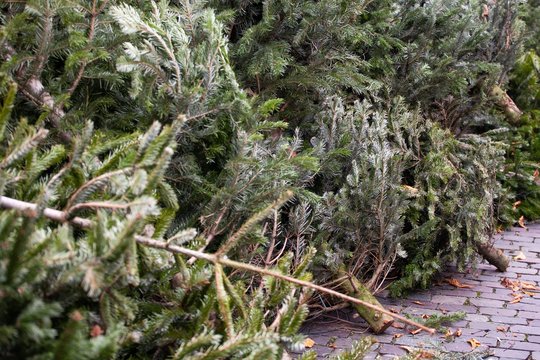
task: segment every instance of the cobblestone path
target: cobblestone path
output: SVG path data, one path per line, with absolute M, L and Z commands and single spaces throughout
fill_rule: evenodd
M 437 346 L 453 352 L 469 352 L 473 349 L 467 341 L 474 338 L 482 345 L 476 350 L 488 350 L 491 354 L 488 359 L 540 359 L 540 293 L 525 293 L 518 291 L 524 297 L 518 302 L 514 301 L 513 291 L 501 284 L 502 278 L 539 285 L 540 279 L 540 224 L 534 224 L 525 229 L 514 228 L 498 236 L 495 244 L 513 259 L 506 273 L 499 272 L 492 266 L 482 263 L 475 268 L 462 273 L 452 270 L 445 273 L 443 277 L 456 279 L 462 284 L 470 284 L 472 288 L 457 288 L 446 283 L 434 285 L 430 290 L 412 294 L 406 299 L 389 299 L 383 296 L 379 299 L 383 305 L 402 314 L 409 314 L 418 316 L 463 311 L 467 313 L 465 319 L 448 325 L 448 329 L 453 332 L 461 328 L 461 335 L 449 341 L 441 333 L 431 336 L 423 332 L 415 335 L 410 334 L 410 328 L 401 328 L 391 327 L 382 335 L 374 336 L 378 342 L 374 345 L 368 358 L 391 359 L 404 354 L 411 348 L 428 348 Z M 322 359 L 339 352 L 361 337 L 367 335 L 373 336 L 363 321 L 354 315 L 353 311 L 346 310 L 324 318 L 320 318 L 306 324 L 302 331 L 317 343 L 313 347 Z

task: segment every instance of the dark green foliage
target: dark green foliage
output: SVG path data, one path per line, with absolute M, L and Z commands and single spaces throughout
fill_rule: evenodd
M 3 3 L 0 8 L 0 195 L 36 204 L 37 211 L 0 210 L 0 354 L 5 358 L 281 359 L 286 349 L 303 349 L 299 328 L 308 313 L 311 293 L 269 276 L 262 277 L 144 246 L 135 239 L 141 235 L 324 284 L 335 279 L 335 271 L 344 268 L 377 291 L 391 273 L 396 279 L 390 288 L 392 295 L 401 295 L 415 287 L 428 287 L 432 278 L 450 262 L 461 266 L 473 259 L 475 244 L 489 241 L 498 221 L 506 224 L 522 214 L 530 220 L 540 214 L 540 196 L 534 173 L 540 160 L 538 98 L 539 86 L 537 2 L 463 0 L 299 1 L 263 0 L 192 1 L 34 0 L 23 3 Z M 495 84 L 504 90 L 510 78 L 509 93 L 524 112 L 520 127 L 508 130 L 502 109 L 495 108 L 490 94 Z M 342 359 L 358 359 L 371 345 L 369 339 L 354 346 Z M 57 223 L 42 215 L 45 206 L 65 211 L 65 221 Z M 92 221 L 81 228 L 70 223 L 80 218 Z M 522 42 L 527 51 L 517 56 Z

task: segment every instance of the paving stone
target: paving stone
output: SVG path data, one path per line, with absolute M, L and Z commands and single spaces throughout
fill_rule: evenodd
M 498 282 L 492 282 L 484 281 L 486 282 L 482 282 L 482 286 L 493 288 L 499 288 L 501 289 L 505 287 L 501 284 L 501 283 L 497 281 Z
M 529 319 L 540 319 L 540 310 L 539 312 L 537 308 L 537 311 L 518 311 L 518 315 L 517 316 L 522 318 Z
M 398 346 L 394 345 L 385 344 L 381 344 L 380 348 L 378 349 L 379 353 L 384 355 L 385 354 L 395 355 L 399 356 L 407 354 L 406 350 Z
M 501 244 L 498 244 L 497 248 L 504 250 L 520 250 L 523 245 L 519 242 L 514 243 L 512 242 L 506 242 Z
M 433 296 L 438 296 L 436 295 L 445 296 L 449 296 L 464 297 L 468 298 L 473 297 L 477 297 L 478 290 L 474 289 L 439 289 L 441 290 L 436 290 L 432 292 Z M 491 287 L 489 290 L 492 291 Z
M 520 342 L 518 341 L 514 344 L 513 349 L 518 350 L 535 351 L 540 352 L 540 345 L 539 343 L 525 342 L 526 341 Z
M 508 332 L 501 332 L 497 330 L 494 331 L 492 330 L 490 331 L 485 332 L 484 337 L 488 337 L 491 338 L 504 340 L 508 343 L 510 343 L 518 341 L 525 341 L 527 337 L 527 335 L 519 333 Z
M 484 299 L 488 299 L 506 301 L 511 300 L 514 298 L 511 296 L 511 292 L 506 293 L 506 292 L 498 292 L 492 293 L 494 292 L 490 293 L 480 293 L 480 295 L 478 298 Z M 498 291 L 502 289 L 497 289 Z
M 500 273 L 499 275 L 493 275 L 489 274 L 491 275 L 480 275 L 474 278 L 481 281 L 494 282 L 499 282 L 501 279 Z M 505 273 L 505 277 L 511 278 L 516 276 L 516 274 L 512 275 L 508 274 Z
M 477 309 L 475 306 L 469 305 L 450 305 L 446 304 L 442 303 L 444 304 L 439 304 L 437 308 L 441 311 L 444 312 L 455 312 L 462 311 L 466 313 L 477 313 Z
M 424 302 L 428 302 L 432 300 L 432 297 L 433 293 L 429 292 L 431 293 L 418 293 L 412 294 L 406 298 L 409 300 L 419 301 Z
M 535 312 L 539 310 L 539 306 L 535 304 L 531 304 L 519 302 L 519 303 L 512 304 L 508 304 L 507 308 L 510 309 L 514 309 L 520 311 L 522 311 Z
M 535 275 L 525 274 L 520 277 L 520 280 L 522 280 L 534 282 L 538 282 L 539 278 L 538 279 L 538 275 Z
M 469 328 L 471 329 L 490 330 L 497 330 L 497 326 L 498 327 L 502 325 L 498 323 L 486 322 L 472 322 L 469 324 Z
M 493 354 L 502 358 L 507 359 L 517 359 L 526 360 L 527 358 L 530 354 L 530 352 L 526 351 L 516 350 L 512 350 L 495 348 L 494 350 L 493 348 Z
M 480 314 L 492 315 L 505 316 L 511 317 L 515 316 L 519 313 L 516 309 L 502 308 L 481 307 L 480 307 L 479 310 L 478 310 Z
M 510 265 L 508 269 L 512 271 L 516 271 L 517 268 L 527 268 L 528 266 L 528 264 L 527 263 L 523 263 L 515 261 L 511 261 Z
M 462 340 L 464 341 L 458 341 L 451 343 L 445 344 L 445 349 L 448 351 L 454 352 L 467 353 L 471 351 L 472 350 L 470 344 L 465 341 L 467 340 Z
M 516 317 L 496 316 L 491 316 L 491 321 L 495 323 L 506 324 L 511 325 L 509 324 L 527 325 L 527 319 L 520 318 Z
M 510 331 L 518 333 L 521 333 L 529 335 L 540 335 L 540 327 L 536 327 L 519 325 L 514 325 L 516 326 L 511 326 Z
M 527 337 L 528 342 L 530 342 L 539 343 L 540 345 L 540 336 L 535 336 L 531 335 Z
M 538 269 L 536 268 L 517 268 L 512 271 L 514 271 L 518 274 L 529 274 L 533 275 L 538 274 Z M 539 250 L 540 252 L 540 249 Z
M 489 322 L 489 318 L 487 315 L 471 314 L 467 314 L 465 318 L 466 320 L 478 322 Z
M 450 305 L 465 305 L 465 301 L 470 301 L 469 298 L 465 297 L 454 296 L 440 295 L 436 295 L 432 297 L 432 302 L 439 304 Z
M 470 304 L 480 307 L 500 307 L 502 308 L 504 306 L 505 302 L 500 300 L 496 300 L 480 298 L 473 298 L 475 299 L 470 299 Z

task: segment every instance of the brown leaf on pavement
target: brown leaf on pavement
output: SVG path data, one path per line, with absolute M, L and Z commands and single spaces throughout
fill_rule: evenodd
M 473 286 L 468 284 L 463 284 L 458 280 L 454 278 L 449 278 L 444 280 L 451 285 L 457 288 L 473 288 Z
M 420 352 L 416 355 L 415 359 L 434 359 L 434 355 L 433 353 L 426 350 L 420 350 Z
M 509 304 L 513 304 L 518 303 L 522 300 L 523 296 L 522 294 L 513 294 L 511 295 L 515 298 L 513 300 L 509 302 Z
M 472 349 L 474 349 L 482 345 L 479 341 L 473 338 L 472 338 L 468 340 L 467 339 L 467 343 L 469 343 Z
M 304 341 L 304 344 L 305 348 L 311 348 L 315 345 L 315 341 L 310 338 L 306 338 Z
M 540 287 L 536 286 L 534 283 L 530 282 L 521 281 L 521 288 L 527 290 L 540 290 Z

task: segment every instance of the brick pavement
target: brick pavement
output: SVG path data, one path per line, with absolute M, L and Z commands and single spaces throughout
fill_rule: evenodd
M 374 336 L 377 341 L 367 359 L 390 359 L 406 354 L 408 349 L 437 347 L 452 352 L 468 353 L 472 350 L 467 340 L 474 338 L 482 344 L 477 350 L 490 353 L 483 358 L 492 359 L 503 359 L 540 360 L 540 293 L 525 296 L 518 303 L 510 303 L 514 298 L 511 290 L 504 287 L 501 283 L 502 278 L 531 282 L 538 286 L 540 279 L 540 224 L 533 224 L 526 229 L 514 228 L 496 237 L 496 245 L 512 258 L 523 252 L 525 259 L 512 261 L 506 273 L 499 272 L 492 266 L 482 263 L 464 272 L 451 269 L 443 275 L 460 280 L 464 284 L 471 284 L 472 288 L 457 288 L 445 283 L 434 285 L 430 290 L 415 293 L 404 299 L 388 299 L 383 293 L 379 300 L 386 307 L 400 312 L 418 316 L 459 311 L 465 311 L 467 315 L 464 320 L 452 323 L 448 327 L 452 332 L 461 329 L 462 335 L 449 340 L 440 333 L 432 336 L 422 332 L 416 335 L 409 334 L 409 327 L 401 328 L 391 327 L 382 335 L 372 335 L 365 323 L 350 310 L 341 311 L 324 318 L 308 322 L 301 331 L 315 341 L 314 349 L 322 359 L 335 354 L 348 347 L 354 341 L 365 335 Z

